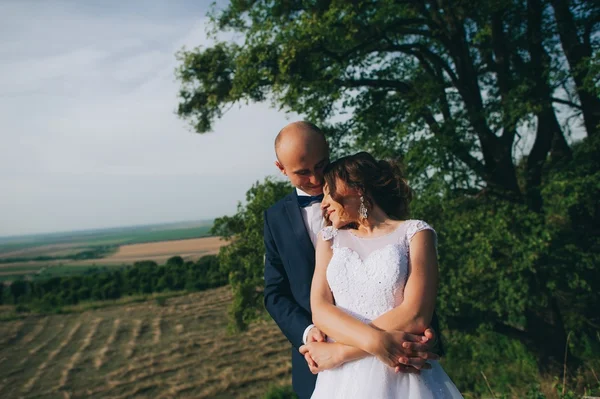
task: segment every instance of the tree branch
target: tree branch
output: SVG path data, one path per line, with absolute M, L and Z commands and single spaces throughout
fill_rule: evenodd
M 336 79 L 335 83 L 343 87 L 355 88 L 360 87 L 371 87 L 385 89 L 393 89 L 402 93 L 402 94 L 406 94 L 411 91 L 411 87 L 408 83 L 400 81 L 394 80 L 378 79 L 360 78 L 362 79 Z
M 452 69 L 446 62 L 445 60 L 438 55 L 434 53 L 421 43 L 407 44 L 398 44 L 390 43 L 388 47 L 383 51 L 395 51 L 409 54 L 415 56 L 419 53 L 424 58 L 426 58 L 445 71 L 456 88 L 459 84 L 459 79 Z
M 435 135 L 442 138 L 447 142 L 449 138 L 453 146 L 453 151 L 459 159 L 472 169 L 478 176 L 485 179 L 486 175 L 485 168 L 483 164 L 469 153 L 468 149 L 458 141 L 456 137 L 452 137 L 448 137 L 444 130 L 435 119 L 431 111 L 424 107 L 420 112 L 420 116 L 424 119 L 434 134 Z
M 335 82 L 344 87 L 370 87 L 382 89 L 392 89 L 404 95 L 414 94 L 411 84 L 400 81 L 373 79 L 365 79 L 356 79 L 338 80 Z M 486 174 L 484 165 L 470 154 L 467 148 L 460 144 L 453 136 L 450 141 L 455 147 L 457 157 L 474 171 L 480 177 L 485 178 Z M 422 107 L 419 112 L 419 116 L 423 118 L 434 134 L 444 139 L 448 143 L 448 136 L 440 126 L 431 112 L 427 107 Z
M 571 101 L 562 99 L 555 97 L 551 97 L 551 101 L 555 103 L 558 103 L 570 106 L 571 107 L 575 108 L 581 111 L 582 109 L 581 105 L 578 104 Z

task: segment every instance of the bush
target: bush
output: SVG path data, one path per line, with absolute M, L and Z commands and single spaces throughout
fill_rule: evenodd
M 114 300 L 126 295 L 149 294 L 156 292 L 181 290 L 186 289 L 192 291 L 221 286 L 227 284 L 227 274 L 221 268 L 216 254 L 200 258 L 197 262 L 188 262 L 184 263 L 181 257 L 171 257 L 166 266 L 158 266 L 154 261 L 145 261 L 137 262 L 131 267 L 123 269 L 106 269 L 93 275 L 85 275 L 54 277 L 32 281 L 16 280 L 9 287 L 2 289 L 5 293 L 3 299 L 15 304 L 26 304 L 35 309 L 42 312 L 50 312 L 66 305 L 73 305 L 85 300 Z M 162 299 L 157 299 L 157 304 L 163 306 Z
M 221 248 L 218 259 L 223 273 L 227 274 L 233 293 L 234 299 L 230 310 L 231 320 L 230 327 L 234 330 L 243 330 L 247 328 L 249 322 L 259 317 L 264 309 L 263 301 L 264 271 L 263 214 L 266 209 L 292 191 L 291 187 L 288 183 L 277 181 L 267 178 L 264 182 L 254 184 L 246 194 L 246 204 L 238 204 L 238 212 L 232 217 L 224 217 L 216 219 L 211 233 L 232 240 L 231 244 Z
M 17 304 L 15 307 L 15 311 L 18 313 L 27 313 L 31 311 L 29 307 L 25 305 L 21 304 Z
M 447 352 L 442 361 L 443 366 L 461 392 L 468 392 L 474 394 L 478 397 L 485 397 L 490 394 L 484 377 L 484 374 L 495 394 L 509 394 L 513 388 L 527 386 L 538 379 L 538 369 L 536 359 L 523 344 L 487 329 L 482 328 L 473 333 L 453 333 L 445 335 L 445 347 Z
M 163 307 L 165 306 L 167 302 L 167 298 L 160 296 L 155 298 L 155 301 L 157 305 Z
M 263 397 L 263 399 L 297 399 L 298 397 L 294 392 L 291 386 L 279 387 L 281 386 L 272 386 Z

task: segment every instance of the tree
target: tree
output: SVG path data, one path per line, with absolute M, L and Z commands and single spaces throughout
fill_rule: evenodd
M 11 283 L 10 288 L 10 294 L 12 298 L 14 304 L 17 304 L 24 300 L 31 291 L 31 285 L 28 281 L 22 280 L 16 280 Z
M 180 267 L 184 265 L 184 261 L 182 257 L 180 256 L 174 256 L 170 258 L 167 261 L 166 265 L 169 266 L 174 265 L 172 266 Z
M 255 319 L 264 308 L 263 303 L 264 271 L 263 214 L 267 208 L 291 192 L 291 187 L 288 183 L 267 179 L 262 183 L 255 183 L 246 195 L 246 204 L 238 204 L 237 213 L 232 217 L 227 216 L 216 219 L 211 233 L 233 242 L 221 248 L 218 258 L 222 272 L 226 273 L 233 291 L 234 297 L 230 310 L 230 314 L 234 322 L 232 327 L 239 330 L 245 329 L 249 321 Z
M 589 206 L 600 190 L 586 175 L 597 176 L 598 165 L 584 148 L 598 148 L 600 104 L 598 93 L 600 5 L 579 0 L 549 0 L 402 1 L 386 0 L 346 2 L 325 0 L 272 2 L 256 1 L 235 1 L 211 14 L 214 31 L 233 31 L 243 38 L 235 44 L 216 40 L 213 46 L 180 52 L 177 76 L 181 83 L 179 115 L 190 121 L 197 133 L 207 132 L 226 109 L 237 103 L 270 101 L 283 109 L 301 114 L 324 127 L 335 154 L 365 149 L 380 157 L 404 158 L 411 184 L 420 195 L 414 210 L 437 227 L 442 238 L 440 250 L 441 272 L 449 286 L 440 290 L 440 301 L 448 311 L 447 323 L 454 328 L 469 328 L 485 325 L 528 344 L 544 360 L 562 358 L 567 330 L 591 331 L 600 321 L 588 311 L 598 307 L 599 272 L 589 268 L 598 243 L 590 239 L 574 241 L 569 234 L 597 237 L 600 216 L 596 207 Z M 256 288 L 262 261 L 257 236 L 263 231 L 256 214 L 251 218 L 243 207 L 234 217 L 222 219 L 219 225 L 246 240 L 222 249 L 222 260 L 227 263 L 236 294 L 235 317 L 240 326 L 259 309 Z M 576 155 L 568 141 L 569 120 L 581 121 L 585 140 Z M 574 300 L 585 305 L 574 317 L 566 317 Z M 549 193 L 565 195 L 569 200 L 561 202 Z M 461 323 L 461 314 L 468 314 L 472 323 Z M 593 282 L 584 289 L 583 276 Z M 566 117 L 558 118 L 559 106 Z
M 552 17 L 550 5 L 541 0 L 494 2 L 383 1 L 335 2 L 325 1 L 303 2 L 234 1 L 225 10 L 212 14 L 216 29 L 237 31 L 245 36 L 243 45 L 219 42 L 212 47 L 180 53 L 179 78 L 182 84 L 179 114 L 191 121 L 198 132 L 208 131 L 213 121 L 230 105 L 242 101 L 263 101 L 269 97 L 277 104 L 322 123 L 345 111 L 351 111 L 349 120 L 330 127 L 334 142 L 392 155 L 408 151 L 418 142 L 428 146 L 436 162 L 420 166 L 424 179 L 433 172 L 443 173 L 458 187 L 466 189 L 483 186 L 517 198 L 529 193 L 532 208 L 539 209 L 540 174 L 549 151 L 558 159 L 569 156 L 569 149 L 552 104 L 564 104 L 574 112 L 584 112 L 583 105 L 570 97 L 590 92 L 571 82 L 585 80 L 590 69 L 591 57 L 578 57 L 569 70 L 564 64 L 565 55 L 557 50 L 555 29 L 560 25 Z M 589 5 L 583 10 L 576 4 L 567 7 L 572 25 L 584 29 L 581 40 L 586 43 L 584 54 L 597 52 L 598 7 Z M 518 138 L 524 134 L 534 143 L 527 165 L 527 184 L 524 191 L 519 185 L 513 154 Z M 597 132 L 594 116 L 600 111 L 599 101 L 590 101 L 585 113 L 587 135 Z M 537 121 L 537 128 L 520 133 L 530 121 Z M 559 98 L 559 87 L 566 88 L 567 99 Z M 554 12 L 560 22 L 563 14 Z
M 597 26 L 600 22 L 600 7 L 597 3 L 578 0 L 552 0 L 551 3 L 557 25 L 557 29 L 565 56 L 568 61 L 579 100 L 586 128 L 589 134 L 597 133 L 600 125 L 600 99 L 596 90 L 598 81 L 597 68 L 598 61 L 597 42 L 594 44 L 594 35 L 597 35 Z M 594 60 L 596 64 L 596 70 L 594 73 Z M 595 82 L 590 82 L 590 79 L 595 79 Z

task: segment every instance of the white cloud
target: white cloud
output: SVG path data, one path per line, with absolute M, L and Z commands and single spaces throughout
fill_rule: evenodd
M 107 9 L 100 7 L 107 2 L 32 2 L 0 3 L 0 118 L 0 235 L 209 218 L 233 212 L 236 204 L 253 182 L 274 173 L 272 141 L 278 130 L 289 121 L 283 114 L 263 104 L 235 108 L 214 125 L 214 133 L 200 135 L 193 133 L 176 115 L 178 83 L 174 80 L 175 52 L 181 48 L 207 44 L 202 10 L 193 2 L 168 2 L 172 7 L 166 10 L 163 2 L 137 2 L 138 10 L 129 2 L 109 4 L 128 4 L 126 9 Z

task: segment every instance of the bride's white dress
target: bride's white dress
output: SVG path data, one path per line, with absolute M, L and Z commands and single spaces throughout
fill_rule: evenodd
M 323 229 L 321 234 L 324 239 L 332 242 L 333 256 L 326 271 L 327 279 L 335 299 L 336 306 L 361 321 L 368 323 L 384 313 L 399 305 L 403 300 L 404 287 L 410 270 L 409 245 L 411 239 L 419 231 L 432 228 L 423 221 L 409 220 L 400 225 L 395 231 L 384 236 L 373 238 L 359 238 L 349 230 L 336 230 L 330 227 Z M 312 399 L 348 398 L 363 399 L 404 399 L 463 398 L 459 392 L 437 361 L 431 361 L 432 369 L 422 370 L 420 375 L 395 372 L 376 358 L 372 356 L 347 363 L 335 369 L 319 372 Z

